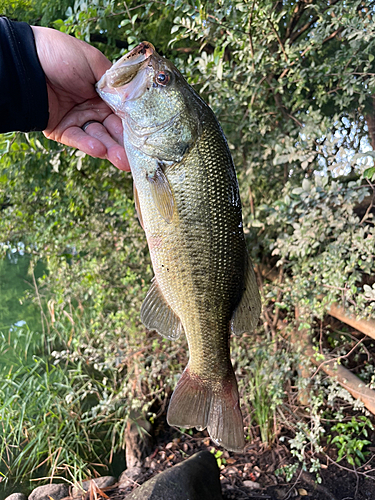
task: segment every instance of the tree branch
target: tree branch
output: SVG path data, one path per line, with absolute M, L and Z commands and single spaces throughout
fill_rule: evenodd
M 295 27 L 298 23 L 302 16 L 305 11 L 306 1 L 302 0 L 303 1 L 299 0 L 296 5 L 292 16 L 286 29 L 285 35 L 284 42 L 290 37 Z
M 329 376 L 337 380 L 341 386 L 345 388 L 355 399 L 359 399 L 370 412 L 375 415 L 375 391 L 365 386 L 364 382 L 358 377 L 341 365 L 334 359 L 327 358 L 321 353 L 319 353 L 319 361 L 316 357 L 316 353 L 311 344 L 308 331 L 304 329 L 293 332 L 296 341 L 299 340 L 304 354 L 310 358 L 311 362 L 320 368 Z M 298 307 L 296 307 L 296 317 L 298 320 L 299 314 Z M 323 356 L 323 363 L 321 360 Z
M 268 21 L 270 25 L 272 30 L 277 38 L 277 39 L 282 51 L 286 62 L 288 62 L 288 58 L 282 41 L 272 21 L 269 17 L 267 17 L 267 21 Z
M 253 43 L 252 36 L 252 19 L 254 6 L 255 0 L 253 0 L 252 3 L 250 16 L 249 21 L 249 38 L 250 48 L 252 59 L 252 68 L 255 73 L 254 53 Z
M 333 303 L 328 311 L 328 314 L 345 323 L 368 336 L 375 339 L 375 320 L 370 319 L 366 320 L 360 320 L 346 311 L 344 308 L 335 303 Z
M 98 34 L 94 33 L 90 33 L 90 42 L 92 43 L 94 42 L 108 44 L 108 37 Z M 128 43 L 125 41 L 117 39 L 114 40 L 116 47 L 121 48 L 128 49 Z
M 295 40 L 296 40 L 314 24 L 315 24 L 318 19 L 319 19 L 319 15 L 316 15 L 308 22 L 302 27 L 295 32 L 290 35 L 290 40 L 292 44 Z M 343 0 L 331 0 L 329 6 L 324 9 L 323 9 L 322 13 L 324 13 L 334 5 Z

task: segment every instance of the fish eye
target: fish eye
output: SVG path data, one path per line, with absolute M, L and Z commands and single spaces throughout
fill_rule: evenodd
M 163 86 L 167 85 L 170 81 L 171 77 L 170 73 L 166 71 L 162 71 L 158 73 L 156 77 L 156 81 L 159 85 L 163 85 Z

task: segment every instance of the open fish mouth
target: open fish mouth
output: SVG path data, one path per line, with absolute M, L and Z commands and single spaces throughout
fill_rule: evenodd
M 106 80 L 105 85 L 109 85 L 114 88 L 122 87 L 130 82 L 136 75 L 143 66 L 147 65 L 149 60 L 155 52 L 155 49 L 153 45 L 147 42 L 143 42 L 116 62 L 106 74 Z M 101 90 L 104 82 L 101 85 L 102 79 L 98 82 L 98 89 Z
M 123 102 L 139 98 L 144 92 L 149 80 L 147 68 L 151 65 L 150 60 L 156 52 L 154 46 L 148 42 L 143 42 L 126 54 L 113 65 L 102 77 L 96 85 L 98 93 L 104 98 L 105 94 L 112 94 L 115 96 L 113 100 L 118 106 L 118 101 Z M 112 107 L 116 105 L 106 98 L 108 104 Z
M 143 144 L 147 137 L 173 126 L 179 114 L 178 112 L 171 116 L 166 120 L 161 121 L 162 116 L 156 118 L 155 122 L 150 125 L 149 120 L 143 121 L 134 120 L 130 115 L 128 108 L 125 104 L 141 98 L 150 87 L 155 86 L 154 79 L 158 68 L 162 60 L 151 43 L 147 42 L 142 42 L 116 62 L 103 76 L 97 84 L 97 91 L 118 116 L 122 118 L 128 129 L 129 136 L 131 136 L 136 144 Z

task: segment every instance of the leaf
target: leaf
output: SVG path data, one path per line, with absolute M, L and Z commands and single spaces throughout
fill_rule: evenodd
M 364 177 L 367 178 L 371 179 L 375 173 L 375 167 L 371 167 L 367 169 L 366 169 L 363 174 Z
M 309 192 L 310 192 L 312 185 L 312 183 L 307 179 L 303 179 L 302 183 L 302 187 L 304 191 Z
M 362 451 L 358 450 L 356 450 L 356 454 L 358 455 L 359 459 L 363 461 L 363 462 L 365 461 L 365 457 Z
M 223 72 L 223 61 L 221 58 L 217 66 L 217 76 L 218 80 L 222 80 Z

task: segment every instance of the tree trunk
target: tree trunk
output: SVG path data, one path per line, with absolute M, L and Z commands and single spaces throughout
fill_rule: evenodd
M 375 151 L 375 97 L 371 97 L 371 107 L 368 113 L 365 114 L 365 118 L 368 128 L 369 140 L 373 150 Z

